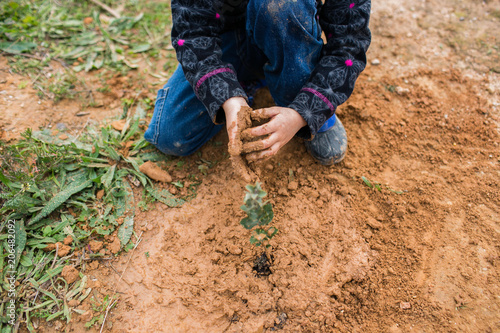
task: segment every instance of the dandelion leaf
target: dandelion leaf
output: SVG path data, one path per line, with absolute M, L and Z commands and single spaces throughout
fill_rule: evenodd
M 123 223 L 118 230 L 118 234 L 117 235 L 120 241 L 121 246 L 122 248 L 129 242 L 133 232 L 134 220 L 134 216 L 126 216 Z
M 16 267 L 21 257 L 22 252 L 23 252 L 26 245 L 27 239 L 27 234 L 25 230 L 24 222 L 21 220 L 16 220 L 15 225 L 15 250 L 16 256 L 15 261 Z
M 28 225 L 30 225 L 39 221 L 43 218 L 47 216 L 51 213 L 62 204 L 68 200 L 72 195 L 78 193 L 92 184 L 92 180 L 88 178 L 86 174 L 80 173 L 69 178 L 68 185 L 61 191 L 54 196 L 34 218 L 32 218 Z
M 175 198 L 176 197 L 166 190 L 159 190 L 149 186 L 145 188 L 155 199 L 165 204 L 170 207 L 178 207 L 182 205 L 185 201 L 181 199 Z

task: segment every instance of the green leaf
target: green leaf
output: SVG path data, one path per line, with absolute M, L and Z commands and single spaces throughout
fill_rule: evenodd
M 109 189 L 113 181 L 116 168 L 116 164 L 112 166 L 111 166 L 101 178 L 101 181 L 105 188 L 108 189 Z
M 361 178 L 366 185 L 370 188 L 373 188 L 373 185 L 372 184 L 366 177 L 362 176 Z
M 273 211 L 271 203 L 267 204 L 263 207 L 263 213 L 261 218 L 259 222 L 260 227 L 261 226 L 269 224 L 272 220 L 274 216 L 274 212 Z
M 134 204 L 134 197 L 133 192 L 131 187 L 127 181 L 116 181 L 116 188 L 119 188 L 120 190 L 114 192 L 112 205 L 113 204 L 115 211 L 115 217 L 117 218 L 125 214 L 128 210 L 133 210 Z
M 269 238 L 270 239 L 274 237 L 278 232 L 279 230 L 275 227 L 273 226 L 271 227 L 266 231 L 268 239 Z M 271 234 L 270 232 L 271 230 Z
M 69 185 L 63 190 L 55 195 L 35 217 L 31 219 L 28 225 L 35 223 L 47 216 L 67 200 L 73 195 L 81 191 L 92 184 L 92 180 L 87 178 L 86 174 L 79 177 L 74 176 L 73 181 L 68 181 Z
M 151 44 L 147 43 L 143 44 L 141 44 L 134 47 L 129 51 L 132 53 L 139 53 L 147 51 L 151 49 Z
M 185 201 L 181 199 L 176 198 L 176 197 L 166 190 L 162 189 L 163 190 L 159 190 L 149 186 L 147 186 L 146 189 L 155 199 L 165 204 L 170 207 L 178 207 L 182 205 Z
M 117 235 L 120 241 L 122 249 L 128 242 L 129 242 L 133 232 L 134 220 L 134 216 L 126 216 L 123 223 L 118 230 L 118 234 Z
M 25 257 L 24 255 L 20 257 L 20 261 L 19 262 L 22 266 L 27 267 L 29 267 L 33 265 L 33 263 L 31 259 L 26 256 Z
M 258 225 L 258 220 L 256 219 L 252 219 L 248 217 L 244 217 L 240 222 L 241 225 L 245 228 L 249 230 Z
M 118 152 L 116 152 L 116 150 L 110 146 L 106 146 L 104 149 L 108 156 L 112 159 L 116 161 L 119 161 L 121 157 L 120 156 Z
M 25 230 L 24 222 L 18 219 L 15 223 L 15 248 L 16 254 L 15 263 L 16 267 L 18 263 L 22 253 L 26 245 L 27 238 L 27 234 Z
M 1 50 L 8 53 L 15 54 L 21 54 L 21 53 L 29 51 L 37 47 L 37 44 L 29 42 L 19 42 L 15 41 L 17 42 L 0 42 L 0 50 Z
M 395 190 L 392 189 L 387 186 L 386 187 L 387 189 L 392 192 L 397 194 L 401 194 L 405 193 L 403 191 L 399 191 Z
M 70 134 L 66 133 L 69 139 L 65 140 L 61 140 L 56 136 L 52 136 L 49 130 L 43 130 L 41 131 L 35 131 L 32 133 L 32 137 L 42 142 L 58 145 L 70 145 L 73 143 L 79 149 L 86 150 L 84 151 L 91 152 L 92 150 L 92 145 L 82 143 L 78 141 L 75 137 Z
M 12 190 L 12 184 L 10 180 L 6 177 L 5 176 L 2 171 L 1 169 L 0 171 L 0 181 L 10 189 Z

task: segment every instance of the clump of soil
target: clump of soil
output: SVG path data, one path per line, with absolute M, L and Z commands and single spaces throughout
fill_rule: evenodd
M 231 159 L 233 167 L 238 175 L 239 174 L 246 182 L 251 182 L 257 180 L 257 175 L 250 167 L 247 160 L 244 158 L 244 154 L 256 151 L 263 149 L 261 139 L 260 137 L 254 137 L 250 135 L 248 130 L 263 123 L 269 119 L 263 114 L 263 110 L 254 110 L 249 107 L 242 107 L 238 114 L 238 120 L 237 124 L 238 128 L 235 141 L 229 144 L 228 149 Z M 228 126 L 236 126 L 234 123 Z
M 139 167 L 140 171 L 145 174 L 149 177 L 157 181 L 161 182 L 168 183 L 172 181 L 172 178 L 168 172 L 164 170 L 159 167 L 154 163 L 150 161 L 147 161 Z
M 78 270 L 74 267 L 70 265 L 66 265 L 63 269 L 61 273 L 61 276 L 65 279 L 68 284 L 70 284 L 74 282 L 78 279 L 79 275 L 79 274 Z
M 236 136 L 234 142 L 230 142 L 228 146 L 228 150 L 233 167 L 238 175 L 239 174 L 247 183 L 252 182 L 256 177 L 255 173 L 249 168 L 248 164 L 241 154 L 243 150 L 243 143 L 241 137 L 242 132 L 247 129 L 251 127 L 252 123 L 250 116 L 252 112 L 252 108 L 248 107 L 241 107 L 238 113 L 238 117 L 237 124 L 230 124 L 227 126 L 238 126 Z
M 272 262 L 272 256 L 270 260 L 265 252 L 255 259 L 253 269 L 255 271 L 258 276 L 267 276 L 271 274 L 272 273 L 270 269 Z

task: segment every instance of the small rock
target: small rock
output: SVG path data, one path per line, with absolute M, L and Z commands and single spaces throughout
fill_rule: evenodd
M 296 181 L 291 181 L 288 185 L 288 190 L 292 190 L 291 191 L 299 189 L 298 188 L 298 182 Z
M 372 60 L 371 64 L 375 66 L 381 65 L 380 64 L 380 60 L 376 58 L 377 59 Z
M 367 225 L 374 229 L 379 229 L 383 228 L 383 224 L 373 218 L 369 217 L 368 218 L 366 221 Z
M 68 303 L 69 306 L 71 307 L 75 307 L 79 305 L 81 303 L 78 300 L 74 299 L 72 301 L 71 299 Z
M 235 245 L 231 245 L 228 249 L 229 253 L 233 254 L 234 255 L 240 255 L 242 253 L 242 249 Z
M 78 270 L 74 267 L 70 265 L 65 265 L 61 273 L 61 276 L 65 279 L 68 284 L 70 284 L 74 282 L 78 279 L 79 275 L 79 274 Z
M 404 88 L 399 86 L 395 88 L 395 92 L 399 95 L 403 96 L 407 95 L 410 91 L 408 88 Z
M 91 320 L 93 316 L 93 312 L 91 310 L 87 310 L 85 313 L 80 316 L 80 321 L 85 322 L 87 322 Z
M 103 196 L 104 194 L 104 190 L 102 189 L 100 190 L 96 193 L 96 197 L 99 201 Z
M 283 196 L 287 196 L 289 195 L 287 189 L 283 187 L 282 187 L 278 189 L 278 194 Z
M 73 241 L 73 239 L 71 235 L 68 235 L 63 241 L 64 245 L 70 245 Z
M 272 171 L 274 168 L 275 167 L 271 164 L 266 164 L 265 169 L 266 167 L 266 170 Z
M 121 119 L 123 120 L 117 120 L 112 122 L 111 125 L 114 129 L 121 132 L 125 127 L 126 123 L 126 119 Z
M 49 252 L 55 249 L 56 248 L 56 244 L 54 243 L 50 243 L 46 245 L 43 249 L 43 251 L 48 252 Z
M 68 135 L 64 134 L 60 134 L 62 135 L 58 135 L 60 136 L 58 137 L 60 140 L 64 140 L 68 139 Z
M 97 252 L 103 248 L 103 242 L 101 241 L 97 241 L 91 240 L 89 243 L 90 248 L 92 252 Z
M 65 245 L 60 242 L 59 241 L 56 245 L 58 249 L 57 255 L 60 257 L 64 257 L 64 256 L 68 255 L 71 250 L 71 247 L 67 245 Z
M 411 309 L 411 303 L 409 302 L 401 302 L 400 304 L 400 308 L 404 310 Z
M 99 262 L 96 260 L 91 261 L 88 265 L 88 267 L 90 270 L 94 270 L 98 268 L 99 266 Z
M 55 127 L 56 127 L 57 130 L 62 131 L 67 129 L 67 128 L 66 124 L 62 123 L 57 123 Z
M 146 162 L 140 166 L 139 170 L 151 178 L 158 181 L 162 182 L 166 182 L 168 183 L 172 181 L 172 177 L 164 170 L 159 167 L 154 163 L 150 161 Z
M 119 238 L 115 237 L 112 243 L 109 243 L 107 246 L 108 249 L 114 254 L 118 253 L 120 251 L 121 245 Z

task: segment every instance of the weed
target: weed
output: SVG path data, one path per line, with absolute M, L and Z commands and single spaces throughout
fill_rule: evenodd
M 382 185 L 381 183 L 377 182 L 371 181 L 367 178 L 363 176 L 361 178 L 365 184 L 367 186 L 372 189 L 375 189 L 380 192 L 382 191 L 382 186 L 386 188 L 390 191 L 397 194 L 402 194 L 406 191 L 399 191 L 391 189 L 390 187 L 386 185 Z
M 21 81 L 18 86 L 18 89 L 22 89 L 26 88 L 29 82 L 27 81 Z
M 276 227 L 272 226 L 268 228 L 266 227 L 272 220 L 274 216 L 272 204 L 267 201 L 263 201 L 263 198 L 268 194 L 261 187 L 260 183 L 258 181 L 255 186 L 249 185 L 246 186 L 247 191 L 244 198 L 244 204 L 240 207 L 248 215 L 239 222 L 244 227 L 249 230 L 255 227 L 258 227 L 252 231 L 253 233 L 250 239 L 250 243 L 259 246 L 265 244 L 266 248 L 270 246 L 269 241 L 278 233 L 278 229 Z
M 33 331 L 30 318 L 35 316 L 49 320 L 63 318 L 69 321 L 72 310 L 65 303 L 72 298 L 82 301 L 91 289 L 85 289 L 85 277 L 70 285 L 58 276 L 69 260 L 78 262 L 73 253 L 78 250 L 87 260 L 101 255 L 87 251 L 85 245 L 90 237 L 97 239 L 115 233 L 123 250 L 128 251 L 136 245 L 131 241 L 134 235 L 135 201 L 132 186 L 143 186 L 145 195 L 144 201 L 148 203 L 155 199 L 169 206 L 179 206 L 185 201 L 177 198 L 167 191 L 154 188 L 150 180 L 139 169 L 139 165 L 148 160 L 165 159 L 141 137 L 140 127 L 145 111 L 139 104 L 134 116 L 126 119 L 126 128 L 120 132 L 106 126 L 99 128 L 88 127 L 79 139 L 67 133 L 68 139 L 62 140 L 54 136 L 47 130 L 38 132 L 26 131 L 22 140 L 10 145 L 0 142 L 0 214 L 3 218 L 0 230 L 5 230 L 7 223 L 11 224 L 16 236 L 14 269 L 17 273 L 18 318 L 24 318 L 29 331 Z M 5 257 L 8 249 L 8 234 L 3 232 L 0 236 L 0 283 L 2 294 L 9 290 Z M 55 248 L 61 249 L 62 243 L 68 235 L 74 240 L 64 254 L 54 252 Z
M 489 13 L 492 17 L 496 17 L 494 18 L 500 19 L 500 10 L 493 10 Z
M 392 93 L 394 93 L 396 90 L 396 86 L 394 85 L 387 85 L 386 84 L 385 89 L 388 91 Z

